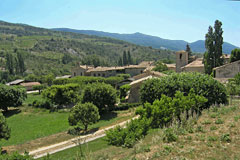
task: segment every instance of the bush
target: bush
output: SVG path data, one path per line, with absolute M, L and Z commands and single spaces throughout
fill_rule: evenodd
M 131 86 L 128 84 L 124 84 L 126 85 L 122 85 L 120 88 L 120 98 L 125 98 L 127 96 L 127 92 L 130 90 Z
M 120 146 L 129 148 L 133 147 L 135 143 L 146 135 L 149 129 L 149 121 L 145 119 L 138 119 L 134 120 L 130 120 L 132 121 L 126 125 L 126 128 L 121 128 L 123 127 L 118 126 L 113 129 L 106 131 L 106 141 L 111 145 Z
M 175 134 L 173 129 L 172 128 L 168 128 L 164 130 L 163 135 L 163 141 L 168 143 L 177 141 L 178 140 L 178 136 Z
M 165 71 L 169 70 L 168 69 L 167 65 L 163 63 L 160 61 L 159 61 L 155 63 L 155 68 L 154 66 L 153 71 L 161 72 Z
M 137 107 L 141 105 L 141 103 L 120 103 L 122 104 L 118 104 L 115 108 L 114 110 L 116 111 L 127 110 L 130 108 L 132 108 Z
M 43 90 L 42 94 L 44 98 L 46 98 L 53 103 L 57 105 L 67 105 L 78 102 L 80 98 L 81 90 L 79 85 L 77 84 L 67 84 L 65 85 L 54 85 L 44 90 Z
M 8 140 L 10 138 L 10 134 L 11 130 L 9 129 L 5 118 L 1 112 L 0 113 L 0 140 L 3 139 Z M 1 152 L 1 148 L 0 146 L 0 150 Z
M 9 154 L 3 154 L 1 155 L 0 153 L 0 159 L 3 160 L 33 160 L 33 158 L 27 153 L 26 153 L 23 155 L 20 154 L 16 152 L 15 153 Z
M 32 104 L 33 107 L 38 108 L 53 109 L 54 105 L 48 100 L 44 100 L 38 101 L 40 100 L 34 100 Z
M 104 111 L 109 111 L 113 110 L 117 101 L 117 91 L 111 85 L 102 83 L 94 83 L 92 84 L 88 84 L 85 88 L 82 95 L 82 103 L 90 102 L 97 106 L 99 110 L 100 114 L 101 113 Z
M 148 102 L 152 104 L 156 99 L 160 99 L 163 94 L 170 97 L 174 97 L 175 93 L 179 91 L 183 92 L 185 96 L 189 94 L 191 89 L 193 89 L 193 93 L 204 97 L 208 99 L 209 100 L 205 103 L 204 108 L 209 108 L 211 105 L 216 104 L 225 104 L 228 102 L 227 99 L 227 93 L 225 88 L 224 85 L 217 81 L 212 78 L 212 77 L 198 73 L 182 73 L 180 74 L 172 74 L 168 76 L 160 78 L 155 78 L 145 81 L 140 90 L 141 96 L 141 100 L 143 103 Z
M 26 89 L 22 87 L 17 86 L 13 86 L 15 87 L 0 84 L 0 109 L 7 110 L 9 106 L 10 107 L 17 107 L 21 105 L 22 105 L 23 101 L 27 98 Z
M 78 77 L 69 78 L 71 79 L 67 78 L 55 79 L 53 82 L 53 84 L 58 85 L 62 85 L 70 83 L 76 83 L 81 85 L 85 85 L 91 83 L 101 82 L 112 85 L 113 86 L 114 86 L 125 78 L 121 77 L 107 77 L 109 78 L 99 77 L 83 76 L 76 76 Z
M 129 74 L 118 74 L 115 76 L 119 77 L 123 77 L 121 78 L 127 79 L 131 77 L 131 75 Z
M 230 143 L 231 141 L 230 134 L 223 134 L 221 137 L 221 141 Z

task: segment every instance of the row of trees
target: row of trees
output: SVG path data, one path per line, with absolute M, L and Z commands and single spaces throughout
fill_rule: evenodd
M 118 62 L 118 66 L 123 66 L 130 65 L 134 64 L 133 59 L 132 59 L 130 51 L 126 52 L 125 50 L 123 53 L 123 56 L 119 58 Z
M 16 51 L 16 55 L 15 57 L 12 53 L 8 53 L 6 56 L 6 67 L 5 67 L 9 72 L 12 75 L 19 74 L 23 75 L 23 74 L 26 70 L 25 63 L 24 65 L 24 60 L 23 56 L 20 52 Z

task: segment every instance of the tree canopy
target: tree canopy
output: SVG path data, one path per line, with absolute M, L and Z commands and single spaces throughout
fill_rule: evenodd
M 100 119 L 100 115 L 99 114 L 98 109 L 94 104 L 90 103 L 87 103 L 83 104 L 79 103 L 71 109 L 71 112 L 68 119 L 70 125 L 74 126 L 78 125 L 79 126 L 84 126 L 84 130 L 87 131 L 88 125 L 90 125 L 96 122 Z
M 234 62 L 240 60 L 240 49 L 237 48 L 231 51 L 230 62 Z

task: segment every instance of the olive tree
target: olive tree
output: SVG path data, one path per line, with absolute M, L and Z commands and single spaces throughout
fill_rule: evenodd
M 17 107 L 21 105 L 22 105 L 23 101 L 27 98 L 26 89 L 22 87 L 14 87 L 0 84 L 0 109 L 7 111 L 8 109 L 8 107 Z
M 90 103 L 87 103 L 83 104 L 79 103 L 71 109 L 71 112 L 68 119 L 70 125 L 73 126 L 82 126 L 84 127 L 84 131 L 87 131 L 88 125 L 92 124 L 98 121 L 100 118 L 99 114 L 98 109 L 94 104 Z
M 85 88 L 82 95 L 82 103 L 90 102 L 97 106 L 99 110 L 100 114 L 101 113 L 104 111 L 109 111 L 113 109 L 117 101 L 117 91 L 111 85 L 103 83 L 94 83 L 92 84 L 88 84 Z

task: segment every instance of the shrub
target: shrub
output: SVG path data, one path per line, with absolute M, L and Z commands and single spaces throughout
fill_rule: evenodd
M 141 105 L 141 103 L 120 103 L 122 104 L 118 104 L 115 108 L 114 110 L 116 111 L 127 110 L 130 108 L 132 108 L 137 107 Z
M 212 77 L 198 73 L 182 73 L 178 74 L 172 74 L 168 76 L 160 78 L 156 78 L 150 79 L 144 82 L 140 90 L 141 96 L 141 100 L 143 103 L 148 102 L 152 104 L 156 99 L 160 99 L 163 94 L 170 97 L 174 97 L 175 93 L 179 91 L 183 92 L 185 96 L 189 94 L 191 89 L 193 89 L 193 93 L 200 95 L 208 99 L 209 100 L 205 103 L 204 108 L 208 108 L 212 105 L 217 103 L 218 104 L 224 104 L 228 102 L 227 99 L 227 95 L 225 87 L 219 82 L 213 79 Z
M 134 119 L 136 120 L 131 120 L 131 122 L 126 125 L 126 128 L 121 128 L 123 127 L 118 126 L 113 129 L 106 131 L 106 141 L 111 145 L 120 146 L 129 148 L 133 147 L 136 142 L 144 137 L 147 133 L 149 129 L 149 121 L 145 119 Z
M 231 141 L 230 134 L 223 134 L 221 137 L 221 141 L 230 143 Z
M 17 107 L 21 105 L 26 98 L 27 97 L 26 90 L 25 88 L 16 86 L 17 87 L 13 86 L 15 87 L 0 84 L 0 109 L 7 110 L 9 106 L 10 107 Z
M 54 106 L 53 105 L 49 100 L 34 100 L 32 104 L 33 107 L 38 108 L 53 109 Z
M 168 128 L 164 130 L 163 135 L 163 141 L 168 143 L 177 141 L 178 137 L 175 133 L 173 129 L 172 128 Z
M 115 76 L 119 77 L 123 77 L 121 78 L 127 79 L 131 77 L 131 75 L 129 74 L 118 74 Z
M 85 88 L 82 95 L 82 103 L 90 102 L 97 106 L 99 110 L 100 114 L 101 113 L 104 111 L 108 111 L 113 110 L 117 101 L 117 91 L 111 85 L 102 83 L 94 83 L 92 84 L 88 84 Z
M 80 87 L 78 84 L 68 84 L 64 85 L 54 85 L 44 90 L 43 90 L 42 94 L 44 98 L 46 98 L 52 102 L 53 103 L 57 105 L 66 105 L 70 104 L 75 103 L 78 101 L 79 101 L 81 92 Z
M 9 154 L 3 154 L 1 155 L 0 153 L 0 159 L 3 160 L 33 160 L 33 158 L 27 153 L 26 153 L 23 155 L 20 154 L 16 152 L 15 153 Z
M 0 140 L 3 139 L 8 140 L 10 137 L 10 131 L 11 131 L 8 127 L 7 122 L 6 124 L 6 120 L 2 113 L 0 111 Z M 0 148 L 1 150 L 1 146 Z
M 120 87 L 120 98 L 125 98 L 127 95 L 127 93 L 130 89 L 132 87 L 128 84 L 126 84 Z
M 164 72 L 162 71 L 167 71 L 168 69 L 167 65 L 165 64 L 160 61 L 159 61 L 155 63 L 155 68 L 154 66 L 153 71 Z

